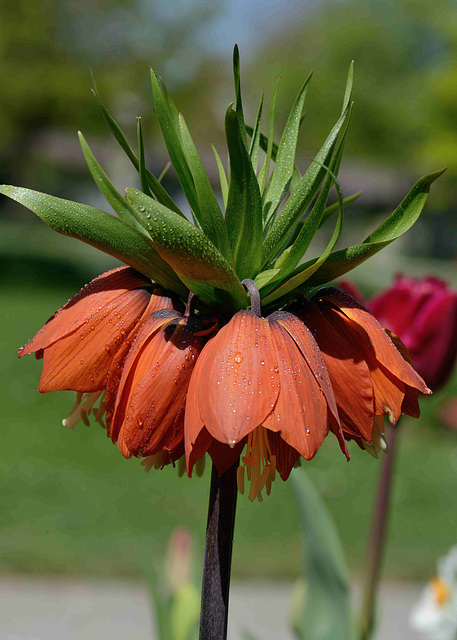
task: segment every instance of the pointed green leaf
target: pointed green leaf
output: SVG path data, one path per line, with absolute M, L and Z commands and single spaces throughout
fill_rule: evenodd
M 136 213 L 128 204 L 123 197 L 119 194 L 98 162 L 92 152 L 82 133 L 78 132 L 80 142 L 86 162 L 96 184 L 111 206 L 121 219 L 125 222 L 129 224 L 148 237 L 147 233 Z
M 159 254 L 173 269 L 182 281 L 206 304 L 223 304 L 234 310 L 246 307 L 246 297 L 244 289 L 233 268 L 206 236 L 205 234 L 187 220 L 181 218 L 138 190 L 129 188 L 125 191 L 128 202 L 136 209 L 147 225 L 155 247 Z
M 259 290 L 272 280 L 279 272 L 279 269 L 273 268 L 275 269 L 270 269 L 259 273 L 256 277 L 254 281 L 257 286 Z
M 4 185 L 0 187 L 0 192 L 23 205 L 32 211 L 54 230 L 64 235 L 79 239 L 133 267 L 158 283 L 186 298 L 186 289 L 177 277 L 172 268 L 158 255 L 151 242 L 145 236 L 129 225 L 109 214 L 84 204 L 76 203 L 38 192 L 18 187 Z
M 250 156 L 254 172 L 257 174 L 258 163 L 258 159 L 260 143 L 260 127 L 263 107 L 264 95 L 263 91 L 257 115 L 255 127 L 252 133 L 251 137 Z
M 246 130 L 243 112 L 241 92 L 240 69 L 240 58 L 238 45 L 235 44 L 233 54 L 233 68 L 235 89 L 236 101 L 235 111 L 238 119 L 241 138 L 246 149 L 248 149 Z
M 229 107 L 226 113 L 225 125 L 230 161 L 230 179 L 227 208 L 225 218 L 237 274 L 241 280 L 247 278 L 254 278 L 260 270 L 261 251 L 263 231 L 262 226 L 262 211 L 261 198 L 258 183 L 246 148 L 243 142 L 239 127 L 239 121 L 234 111 Z
M 270 104 L 269 117 L 268 137 L 266 149 L 262 146 L 266 153 L 266 157 L 259 174 L 259 182 L 261 193 L 264 193 L 267 182 L 272 155 L 274 139 L 275 116 L 277 97 L 280 83 L 282 76 L 279 76 L 275 86 Z M 262 143 L 262 135 L 261 137 L 261 145 Z
M 194 183 L 191 172 L 188 166 L 181 143 L 180 137 L 176 129 L 164 98 L 156 74 L 152 68 L 150 73 L 155 107 L 164 140 L 166 145 L 177 176 L 185 195 L 196 218 L 200 223 L 200 212 Z
M 145 157 L 144 146 L 141 123 L 141 117 L 137 117 L 137 132 L 138 146 L 139 168 L 139 172 L 140 180 L 143 192 L 152 197 L 147 180 L 145 161 Z
M 361 244 L 346 248 L 331 255 L 323 266 L 317 270 L 307 282 L 307 286 L 314 287 L 335 279 L 348 272 L 375 254 L 396 239 L 410 228 L 418 218 L 423 208 L 432 183 L 443 174 L 446 168 L 422 177 L 413 187 L 394 212 Z M 316 261 L 309 261 L 303 268 L 311 265 Z
M 341 163 L 346 135 L 350 119 L 351 108 L 344 127 L 341 133 L 341 137 L 331 163 L 327 178 L 319 196 L 313 208 L 308 216 L 303 223 L 300 231 L 282 267 L 280 275 L 284 277 L 288 276 L 303 258 L 320 226 L 331 188 L 334 182 L 337 191 L 340 214 L 342 217 L 344 205 L 341 191 L 336 178 Z
M 303 469 L 298 469 L 291 474 L 291 480 L 301 517 L 304 540 L 304 555 L 301 571 L 302 579 L 305 585 L 302 595 L 300 606 L 294 606 L 293 627 L 298 637 L 304 640 L 352 640 L 356 637 L 351 614 L 350 579 L 342 545 L 338 532 L 325 504 Z
M 228 195 L 228 183 L 225 171 L 219 155 L 213 144 L 211 144 L 212 149 L 215 156 L 217 166 L 219 174 L 221 190 L 222 195 L 225 209 L 227 207 Z
M 119 126 L 109 112 L 100 97 L 94 75 L 91 70 L 92 86 L 93 84 L 92 92 L 96 100 L 101 112 L 111 131 L 123 150 L 134 166 L 137 171 L 139 171 L 139 162 L 125 135 Z M 146 173 L 150 189 L 159 202 L 184 217 L 184 215 L 180 210 L 166 191 L 154 175 L 147 170 Z
M 289 187 L 293 172 L 299 129 L 300 120 L 302 113 L 308 85 L 312 75 L 312 71 L 302 87 L 295 101 L 290 113 L 279 145 L 274 168 L 269 185 L 263 200 L 263 217 L 267 227 L 269 226 L 275 215 L 279 205 L 282 201 Z
M 324 211 L 320 225 L 321 228 L 325 223 L 334 213 L 338 211 L 339 207 L 338 201 L 331 205 L 327 206 Z M 359 191 L 343 199 L 344 208 L 345 207 L 357 199 L 362 193 L 362 191 Z
M 190 168 L 195 186 L 199 207 L 201 228 L 206 235 L 228 261 L 233 262 L 227 229 L 224 218 L 195 145 L 186 124 L 183 116 L 179 113 L 179 123 L 180 127 L 182 144 L 188 165 Z
M 292 277 L 288 277 L 288 274 L 284 267 L 282 271 L 287 274 L 283 279 L 283 283 L 272 291 L 275 284 L 274 280 L 265 287 L 265 294 L 263 291 L 262 304 L 270 304 L 280 298 L 289 294 L 303 285 L 326 261 L 329 257 L 338 240 L 342 230 L 344 213 L 344 207 L 341 189 L 336 178 L 333 173 L 332 179 L 335 183 L 338 198 L 339 210 L 337 221 L 334 231 L 326 247 L 317 260 L 310 265 L 305 265 L 296 269 Z M 321 192 L 318 201 L 317 206 L 322 196 Z M 326 194 L 322 200 L 326 199 Z M 277 277 L 279 280 L 281 273 Z
M 166 86 L 162 78 L 160 78 L 160 83 L 162 87 L 166 102 L 168 106 L 168 110 L 173 124 L 178 135 L 180 137 L 179 112 L 173 99 L 171 95 L 168 91 Z
M 262 258 L 262 265 L 267 264 L 275 255 L 298 222 L 301 216 L 313 199 L 325 174 L 324 166 L 327 166 L 332 155 L 336 141 L 347 119 L 350 110 L 348 106 L 333 128 L 326 140 L 295 190 L 291 195 L 272 227 L 264 243 Z
M 167 162 L 164 168 L 160 174 L 158 178 L 158 181 L 160 184 L 171 166 L 171 161 L 167 161 Z

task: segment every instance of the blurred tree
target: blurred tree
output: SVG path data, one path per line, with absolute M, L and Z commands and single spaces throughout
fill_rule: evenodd
M 371 158 L 409 171 L 428 170 L 447 164 L 457 169 L 457 134 L 455 126 L 457 111 L 457 4 L 451 0 L 437 0 L 431 3 L 426 0 L 335 0 L 321 2 L 304 12 L 303 21 L 284 29 L 264 45 L 248 71 L 250 87 L 259 93 L 262 87 L 271 85 L 271 76 L 286 72 L 281 87 L 283 99 L 291 102 L 301 80 L 312 67 L 316 71 L 309 90 L 306 109 L 310 110 L 303 127 L 307 145 L 314 150 L 321 143 L 331 121 L 335 119 L 340 109 L 340 95 L 349 63 L 355 58 L 355 121 L 348 144 L 348 153 L 364 159 Z
M 186 87 L 197 77 L 203 58 L 203 53 L 197 42 L 196 34 L 218 9 L 219 3 L 202 0 L 190 4 L 177 0 L 172 0 L 165 5 L 158 0 L 123 0 L 113 3 L 108 0 L 19 0 L 13 3 L 8 0 L 0 0 L 0 54 L 2 61 L 0 72 L 2 91 L 0 114 L 0 181 L 17 184 L 39 185 L 43 190 L 43 175 L 35 179 L 36 168 L 42 172 L 46 160 L 34 158 L 30 151 L 44 133 L 58 130 L 63 146 L 66 129 L 76 134 L 76 129 L 104 131 L 99 112 L 90 94 L 89 67 L 93 67 L 104 98 L 123 125 L 127 118 L 132 128 L 136 125 L 135 116 L 150 113 L 152 97 L 146 105 L 149 87 L 148 68 L 151 63 L 167 78 L 175 94 L 181 92 L 186 101 Z

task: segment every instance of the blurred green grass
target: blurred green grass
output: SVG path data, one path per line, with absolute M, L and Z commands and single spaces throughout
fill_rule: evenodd
M 48 231 L 34 225 L 32 233 L 5 231 L 0 288 L 0 352 L 2 427 L 0 551 L 0 571 L 31 572 L 139 576 L 150 553 L 155 562 L 160 562 L 169 534 L 176 525 L 186 525 L 194 532 L 199 546 L 203 547 L 209 479 L 208 468 L 202 478 L 178 478 L 175 470 L 170 468 L 145 474 L 138 460 L 125 461 L 97 425 L 87 428 L 80 424 L 72 431 L 67 431 L 60 422 L 67 415 L 75 395 L 68 391 L 41 395 L 36 389 L 42 364 L 31 357 L 18 361 L 16 348 L 28 341 L 58 307 L 91 277 L 111 266 L 109 262 L 93 260 L 96 252 L 58 236 L 51 238 Z M 437 558 L 456 542 L 455 517 L 457 510 L 457 434 L 445 431 L 434 418 L 443 395 L 422 403 L 423 420 L 403 420 L 386 566 L 386 574 L 391 577 L 429 578 Z M 238 577 L 288 578 L 297 574 L 301 542 L 300 524 L 289 485 L 279 480 L 263 504 L 250 503 L 240 495 L 235 533 L 234 575 Z M 347 464 L 331 435 L 312 462 L 306 464 L 311 478 L 322 493 L 336 521 L 353 571 L 363 571 L 365 542 L 380 464 L 353 445 L 351 461 Z M 38 253 L 25 259 L 19 254 L 42 239 L 46 246 L 47 259 L 43 262 Z M 457 390 L 455 379 L 444 393 L 450 395 Z M 20 253 L 14 242 L 20 240 Z

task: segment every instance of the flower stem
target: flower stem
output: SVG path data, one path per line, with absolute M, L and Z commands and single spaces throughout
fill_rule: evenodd
M 205 550 L 203 573 L 199 640 L 225 640 L 227 636 L 229 592 L 234 527 L 237 492 L 237 472 L 238 462 L 219 477 L 214 464 L 212 471 Z
M 389 453 L 383 457 L 379 480 L 376 506 L 373 512 L 371 531 L 367 553 L 367 568 L 363 594 L 363 599 L 361 627 L 361 640 L 367 640 L 371 638 L 374 626 L 376 597 L 380 578 L 386 538 L 391 496 L 391 491 L 399 427 L 398 422 L 395 428 L 388 425 L 386 436 Z

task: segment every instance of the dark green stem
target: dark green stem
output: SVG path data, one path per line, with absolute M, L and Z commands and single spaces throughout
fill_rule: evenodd
M 369 640 L 372 635 L 374 624 L 376 599 L 380 578 L 387 533 L 387 529 L 391 497 L 391 492 L 393 475 L 399 428 L 397 423 L 396 427 L 387 426 L 386 438 L 389 450 L 388 454 L 382 456 L 382 465 L 379 479 L 376 506 L 373 514 L 371 532 L 367 551 L 366 576 L 364 585 L 361 627 L 361 640 Z
M 223 474 L 219 476 L 213 464 L 212 471 L 207 529 L 206 534 L 205 555 L 203 571 L 199 640 L 226 640 L 227 634 L 229 593 L 234 525 L 235 519 L 237 491 L 237 472 L 238 462 Z

